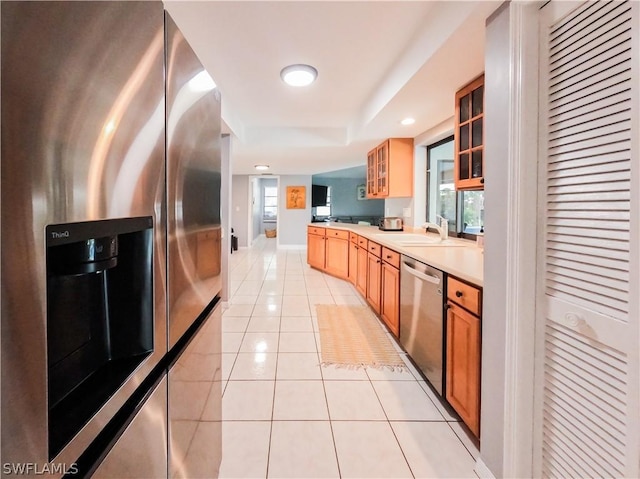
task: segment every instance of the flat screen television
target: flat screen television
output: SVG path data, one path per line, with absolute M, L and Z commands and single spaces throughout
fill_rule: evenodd
M 327 191 L 328 187 L 321 185 L 312 185 L 312 202 L 311 206 L 313 207 L 322 206 L 326 206 L 327 202 Z

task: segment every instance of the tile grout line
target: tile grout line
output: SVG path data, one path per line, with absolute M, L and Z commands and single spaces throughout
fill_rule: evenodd
M 280 334 L 278 330 L 278 339 L 276 351 L 276 361 L 273 384 L 274 384 L 272 399 L 271 417 L 270 422 L 269 438 L 267 450 L 267 460 L 265 474 L 265 479 L 269 477 L 269 473 L 270 456 L 271 450 L 273 429 L 274 415 L 275 403 L 275 399 L 277 384 L 277 370 L 279 355 L 278 357 L 279 352 Z M 264 278 L 263 280 L 261 290 L 264 286 Z M 273 260 L 272 258 L 268 265 L 270 265 Z
M 323 390 L 327 411 L 328 420 L 331 433 L 332 440 L 335 458 L 338 471 L 338 477 L 342 479 L 342 474 L 341 470 L 339 456 L 338 458 L 337 448 L 333 426 L 333 421 L 331 415 L 326 389 L 325 380 L 322 368 L 321 353 L 320 349 L 318 348 L 318 344 L 319 338 L 317 338 L 316 341 L 317 356 L 318 358 L 321 377 Z M 315 333 L 314 336 L 315 339 Z
M 404 450 L 400 442 L 392 425 L 386 410 L 379 396 L 378 392 L 374 386 L 370 376 L 366 370 L 365 370 L 371 387 L 385 416 L 387 424 L 391 431 L 403 457 L 410 473 L 413 479 L 416 477 L 407 458 Z
M 458 441 L 460 441 L 460 442 L 464 448 L 474 461 L 476 460 L 476 459 L 467 446 L 462 440 L 458 434 L 451 425 L 451 423 L 447 421 L 446 422 L 446 423 L 449 427 Z M 454 423 L 458 423 L 457 421 Z

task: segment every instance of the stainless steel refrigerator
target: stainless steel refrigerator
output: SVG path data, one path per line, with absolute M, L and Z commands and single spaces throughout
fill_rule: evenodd
M 171 20 L 166 20 L 162 2 L 3 2 L 1 6 L 1 203 L 2 449 L 3 477 L 60 477 L 66 474 L 101 477 L 168 477 L 186 477 L 203 466 L 208 477 L 216 477 L 220 458 L 220 315 L 217 297 L 220 290 L 220 94 Z M 206 403 L 197 411 L 185 411 L 197 390 L 207 390 Z M 193 460 L 202 444 L 207 443 L 206 460 Z
M 169 349 L 173 356 L 168 375 L 169 399 L 169 415 L 170 477 L 193 478 L 217 478 L 221 457 L 221 306 L 219 301 L 221 289 L 221 214 L 220 199 L 221 177 L 221 103 L 218 89 L 168 13 L 166 17 L 166 59 L 167 143 L 168 255 L 168 289 Z

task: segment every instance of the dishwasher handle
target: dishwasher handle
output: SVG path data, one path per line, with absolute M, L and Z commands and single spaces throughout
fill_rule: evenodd
M 439 277 L 427 274 L 419 271 L 409 265 L 405 262 L 403 262 L 403 269 L 407 272 L 411 274 L 421 280 L 438 285 L 440 284 L 441 280 Z

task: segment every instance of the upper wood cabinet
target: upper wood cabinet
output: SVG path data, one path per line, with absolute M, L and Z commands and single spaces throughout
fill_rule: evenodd
M 371 199 L 394 197 L 413 197 L 413 172 L 414 144 L 412 138 L 389 138 L 367 154 L 367 197 Z
M 479 190 L 484 189 L 484 74 L 458 91 L 455 97 L 455 154 L 454 158 L 455 184 L 456 190 Z

